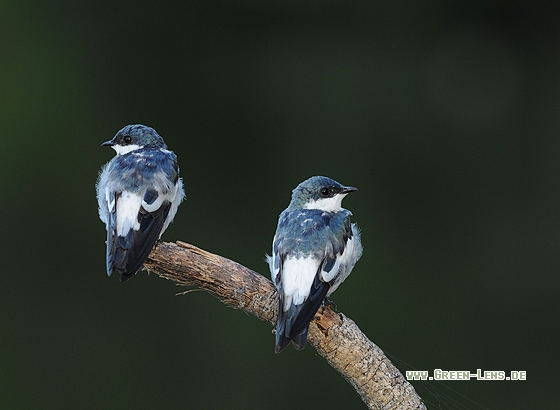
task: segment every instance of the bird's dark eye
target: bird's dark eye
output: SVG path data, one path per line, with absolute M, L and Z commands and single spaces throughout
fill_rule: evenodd
M 335 186 L 329 186 L 327 187 L 323 187 L 319 192 L 320 196 L 323 198 L 331 198 L 338 194 L 341 190 Z
M 123 137 L 123 141 L 127 144 L 130 144 L 132 141 L 132 137 L 128 135 L 127 135 Z

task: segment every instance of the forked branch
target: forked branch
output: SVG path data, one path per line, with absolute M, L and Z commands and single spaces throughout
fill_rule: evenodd
M 427 409 L 412 386 L 384 354 L 381 349 L 367 338 L 353 321 L 342 314 L 333 312 L 329 307 L 322 312 L 321 308 L 310 326 L 308 341 L 327 362 L 343 376 L 355 389 L 370 409 Z M 263 276 L 231 260 L 208 252 L 187 243 L 160 243 L 145 262 L 146 268 L 162 277 L 184 285 L 196 286 L 210 292 L 228 305 L 248 312 L 262 320 L 274 324 L 276 320 L 278 299 L 276 290 L 272 282 Z

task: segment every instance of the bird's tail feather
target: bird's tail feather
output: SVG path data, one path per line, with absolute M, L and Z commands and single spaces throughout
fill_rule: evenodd
M 318 310 L 326 295 L 330 287 L 328 283 L 323 282 L 318 278 L 316 278 L 313 285 L 312 291 L 307 299 L 300 305 L 293 305 L 286 311 L 284 311 L 282 298 L 280 299 L 279 308 L 279 313 L 276 331 L 276 341 L 275 352 L 279 353 L 292 341 L 296 349 L 301 350 L 305 347 L 310 323 Z

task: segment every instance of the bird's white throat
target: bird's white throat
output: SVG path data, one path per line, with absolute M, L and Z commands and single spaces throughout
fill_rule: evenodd
M 130 152 L 142 148 L 138 145 L 128 145 L 124 146 L 120 145 L 113 145 L 112 148 L 116 151 L 118 155 L 122 155 L 126 154 Z
M 343 199 L 348 193 L 338 194 L 331 198 L 321 198 L 317 200 L 313 200 L 307 203 L 303 208 L 308 209 L 314 209 L 321 210 L 327 212 L 339 212 L 342 208 L 341 203 Z

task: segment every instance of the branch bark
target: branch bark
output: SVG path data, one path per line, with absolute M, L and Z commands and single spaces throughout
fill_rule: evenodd
M 327 362 L 343 376 L 355 389 L 370 409 L 427 409 L 412 386 L 384 354 L 381 349 L 367 338 L 353 321 L 341 313 L 335 313 L 328 307 L 323 312 L 319 311 L 310 326 L 308 341 Z M 263 276 L 231 260 L 208 252 L 187 243 L 160 243 L 152 252 L 144 264 L 147 269 L 165 278 L 181 284 L 199 287 L 215 295 L 227 305 L 249 312 L 258 318 L 274 325 L 277 317 L 278 299 L 276 290 L 272 282 Z

